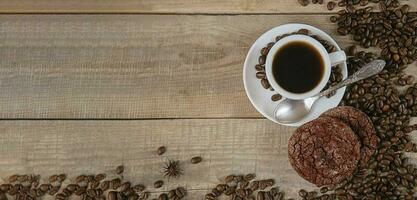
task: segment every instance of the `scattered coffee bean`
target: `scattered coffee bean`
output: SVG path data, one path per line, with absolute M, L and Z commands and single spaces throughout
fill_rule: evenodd
M 160 146 L 157 150 L 157 154 L 159 155 L 163 155 L 166 151 L 166 147 L 164 146 Z
M 116 174 L 122 174 L 124 171 L 124 166 L 122 165 L 118 165 L 120 166 L 117 166 L 116 170 Z
M 330 1 L 329 3 L 328 1 L 327 8 L 328 10 L 332 10 L 336 7 L 336 3 L 332 1 Z
M 298 3 L 303 6 L 307 6 L 310 2 L 310 0 L 298 0 Z
M 164 182 L 161 180 L 159 180 L 155 182 L 154 185 L 155 188 L 159 188 L 163 186 Z
M 278 101 L 282 99 L 282 96 L 279 94 L 275 94 L 271 96 L 271 100 L 274 101 Z
M 193 164 L 197 164 L 201 162 L 202 161 L 202 157 L 198 156 L 195 157 L 194 156 L 191 160 L 192 165 Z

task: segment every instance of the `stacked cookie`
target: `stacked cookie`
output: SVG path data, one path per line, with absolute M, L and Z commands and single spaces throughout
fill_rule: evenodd
M 332 109 L 324 113 L 317 119 L 305 124 L 297 129 L 290 139 L 288 146 L 289 158 L 291 164 L 300 176 L 312 183 L 318 186 L 332 186 L 338 183 L 344 179 L 350 177 L 358 165 L 363 166 L 367 163 L 375 150 L 377 146 L 377 136 L 371 120 L 366 114 L 355 108 L 346 106 L 340 106 Z

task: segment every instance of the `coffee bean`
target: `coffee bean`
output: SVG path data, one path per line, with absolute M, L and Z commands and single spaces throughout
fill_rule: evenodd
M 163 186 L 164 182 L 161 180 L 159 180 L 155 182 L 154 185 L 155 188 L 159 188 Z
M 149 193 L 147 192 L 143 192 L 139 195 L 139 199 L 142 199 L 140 200 L 144 199 L 148 199 L 149 195 Z
M 121 185 L 121 180 L 118 178 L 111 180 L 110 185 L 110 187 L 114 190 L 118 189 Z
M 267 181 L 263 180 L 259 181 L 259 187 L 261 190 L 265 190 L 269 185 Z
M 75 191 L 75 194 L 78 196 L 84 195 L 86 192 L 86 188 L 85 187 L 81 187 L 79 188 Z
M 257 200 L 265 200 L 265 192 L 263 191 L 259 191 L 257 195 Z
M 86 180 L 86 176 L 84 175 L 80 175 L 76 177 L 76 183 L 78 183 L 82 182 Z
M 205 197 L 206 200 L 216 200 L 216 196 L 214 194 L 210 193 L 208 194 L 206 194 Z
M 297 31 L 297 34 L 308 35 L 309 35 L 309 32 L 311 32 L 307 29 L 301 29 Z
M 110 191 L 108 194 L 108 200 L 118 200 L 117 197 L 118 196 L 116 191 Z
M 257 64 L 256 66 L 255 64 L 255 69 L 258 71 L 264 71 L 265 69 L 263 68 L 265 67 L 259 64 Z
M 100 183 L 99 181 L 93 180 L 89 182 L 89 188 L 95 189 L 99 187 Z
M 157 154 L 159 155 L 163 155 L 166 151 L 166 147 L 164 146 L 160 146 L 157 150 Z
M 229 196 L 235 193 L 235 189 L 237 188 L 234 187 L 230 187 L 226 189 L 224 193 L 225 193 L 225 195 Z
M 228 183 L 232 182 L 234 179 L 234 175 L 229 175 L 225 177 L 225 182 Z
M 264 79 L 266 76 L 265 72 L 257 72 L 256 75 L 257 78 L 260 79 Z
M 266 80 L 265 78 L 261 80 L 261 85 L 264 87 L 262 88 L 269 89 L 270 87 L 270 85 L 267 79 Z
M 53 196 L 54 195 L 59 191 L 60 187 L 58 186 L 54 186 L 49 190 L 48 194 Z
M 253 181 L 249 184 L 249 188 L 254 191 L 258 190 L 259 188 L 259 181 Z
M 212 194 L 216 197 L 220 196 L 222 193 L 223 192 L 220 192 L 217 188 L 213 188 L 211 192 L 211 194 Z
M 260 55 L 266 56 L 269 52 L 269 48 L 265 47 L 263 48 L 262 48 L 260 53 L 262 54 Z
M 124 171 L 124 166 L 122 165 L 118 165 L 120 166 L 117 166 L 116 170 L 116 174 L 122 174 Z
M 103 181 L 102 183 L 101 181 L 100 188 L 101 190 L 105 191 L 109 189 L 110 187 L 110 181 Z
M 194 156 L 191 160 L 192 165 L 193 164 L 197 164 L 201 162 L 202 161 L 202 157 L 198 156 L 195 157 Z
M 10 176 L 8 180 L 8 181 L 12 183 L 17 181 L 17 180 L 19 176 L 20 175 L 15 174 L 15 175 Z
M 411 75 L 410 75 L 406 77 L 406 84 L 408 85 L 412 85 L 415 81 L 415 77 Z
M 246 194 L 244 189 L 238 189 L 237 188 L 236 193 L 239 197 L 244 198 L 246 197 Z
M 299 196 L 303 198 L 307 197 L 307 193 L 308 195 L 307 191 L 306 191 L 302 189 L 300 190 L 299 191 Z
M 221 192 L 220 193 L 224 192 L 227 188 L 227 185 L 225 184 L 220 184 L 216 186 L 217 191 Z
M 145 186 L 141 184 L 138 184 L 134 186 L 133 187 L 132 189 L 136 192 L 138 193 L 144 191 L 145 190 Z
M 310 2 L 310 0 L 298 0 L 298 3 L 303 6 L 307 6 Z
M 328 10 L 332 10 L 336 7 L 336 3 L 332 1 L 330 1 L 329 3 L 328 1 L 327 8 Z
M 275 94 L 271 96 L 271 100 L 274 101 L 278 101 L 282 99 L 282 96 L 279 94 Z
M 354 45 L 352 46 L 350 46 L 347 51 L 347 55 L 352 56 L 354 56 L 355 55 L 357 51 L 357 47 Z
M 131 183 L 127 181 L 128 182 L 123 182 L 125 183 L 121 184 L 120 189 L 121 192 L 125 192 L 131 189 Z
M 168 200 L 169 199 L 167 194 L 165 193 L 163 193 L 159 195 L 158 200 Z
M 266 61 L 266 56 L 263 55 L 259 57 L 259 61 L 258 59 L 260 65 L 264 65 Z
M 58 179 L 58 175 L 51 175 L 49 178 L 49 182 L 56 182 Z
M 10 184 L 1 184 L 0 187 L 0 191 L 5 193 L 9 191 L 12 187 L 12 185 Z
M 254 179 L 255 178 L 255 174 L 248 174 L 244 176 L 244 180 L 248 182 Z
M 132 195 L 128 195 L 128 200 L 138 200 L 139 198 L 140 197 L 136 194 L 130 194 Z

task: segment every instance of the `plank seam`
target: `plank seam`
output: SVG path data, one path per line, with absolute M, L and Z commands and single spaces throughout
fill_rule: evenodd
M 255 120 L 263 120 L 267 118 L 261 117 L 230 117 L 232 118 L 224 117 L 200 117 L 202 118 L 196 117 L 198 118 L 0 118 L 0 121 L 138 121 L 165 120 L 228 120 L 226 119 L 235 120 L 233 119 L 240 120 L 252 119 Z
M 0 15 L 177 15 L 182 16 L 180 15 L 205 16 L 249 16 L 254 15 L 252 16 L 265 15 L 306 15 L 323 16 L 327 16 L 337 14 L 335 13 L 161 13 L 155 12 L 151 13 L 129 12 L 113 12 L 109 13 L 105 12 L 8 12 L 0 11 Z

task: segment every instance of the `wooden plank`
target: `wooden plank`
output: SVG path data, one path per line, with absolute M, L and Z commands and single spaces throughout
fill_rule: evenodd
M 127 180 L 149 186 L 150 191 L 156 193 L 169 190 L 179 186 L 187 187 L 192 193 L 189 199 L 201 199 L 204 194 L 218 183 L 225 176 L 232 173 L 256 173 L 258 178 L 274 178 L 279 186 L 291 197 L 296 197 L 298 190 L 302 188 L 311 189 L 317 189 L 311 184 L 299 177 L 288 162 L 287 147 L 287 142 L 295 128 L 279 126 L 264 119 L 181 119 L 179 120 L 110 120 L 98 121 L 80 120 L 26 121 L 22 120 L 0 121 L 0 183 L 7 179 L 9 175 L 17 173 L 22 174 L 38 174 L 46 179 L 49 175 L 65 172 L 71 177 L 81 174 L 87 174 L 104 172 L 109 174 L 118 165 L 123 164 L 126 170 L 124 176 Z M 175 159 L 180 161 L 184 170 L 184 175 L 178 179 L 166 181 L 161 173 L 161 169 L 166 159 Z M 160 189 L 156 190 L 151 187 L 152 183 L 161 178 L 167 183 Z M 189 159 L 194 156 L 202 156 L 204 161 L 196 165 L 189 164 Z M 167 152 L 161 156 L 156 156 L 156 149 L 162 145 L 167 146 Z M 409 153 L 412 162 L 417 164 L 417 154 Z M 415 134 L 411 135 L 415 139 Z
M 258 117 L 262 116 L 252 107 L 246 96 L 242 82 L 242 68 L 247 51 L 255 40 L 264 32 L 278 25 L 293 22 L 301 22 L 314 25 L 334 35 L 336 40 L 344 47 L 353 43 L 349 38 L 335 35 L 335 27 L 326 16 L 294 15 L 230 16 L 148 15 L 1 15 L 0 20 L 0 90 L 0 118 L 213 118 Z
M 230 0 L 226 1 L 218 0 L 178 0 L 174 1 L 170 0 L 120 0 L 116 1 L 110 0 L 74 0 L 70 1 L 60 0 L 21 0 L 17 1 L 9 0 L 0 0 L 0 12 L 3 13 L 172 13 L 181 13 L 194 14 L 198 13 L 221 14 L 226 13 L 237 14 L 275 13 L 316 13 L 318 14 L 336 12 L 336 10 L 332 11 L 328 11 L 325 4 L 321 5 L 317 4 L 315 5 L 311 4 L 307 7 L 303 7 L 298 4 L 297 0 Z M 407 4 L 411 5 L 413 9 L 417 8 L 417 1 L 406 1 Z
M 71 1 L 59 0 L 21 0 L 17 1 L 7 0 L 0 0 L 0 13 L 7 13 L 90 13 L 176 13 L 262 13 L 321 13 L 328 12 L 324 5 L 312 5 L 306 8 L 299 5 L 296 0 L 264 0 L 260 1 L 246 0 L 230 0 L 226 1 L 216 0 L 178 0 L 174 1 L 166 0 L 121 0 L 117 1 L 107 0 L 75 0 Z
M 39 174 L 46 177 L 55 173 L 66 172 L 69 176 L 110 171 L 120 164 L 124 164 L 126 169 L 125 178 L 151 186 L 154 181 L 162 178 L 161 169 L 166 159 L 173 159 L 180 160 L 185 174 L 177 180 L 166 181 L 166 185 L 160 190 L 165 191 L 180 185 L 200 192 L 195 194 L 197 198 L 189 199 L 201 199 L 207 189 L 212 188 L 222 177 L 232 173 L 256 173 L 259 178 L 275 178 L 282 189 L 294 196 L 300 187 L 315 188 L 310 184 L 299 177 L 289 164 L 287 156 L 287 141 L 294 129 L 289 127 L 279 126 L 264 119 L 237 119 L 215 120 L 198 119 L 188 120 L 122 120 L 88 121 L 84 120 L 46 121 L 0 121 L 0 128 L 0 177 L 5 180 L 10 175 L 16 173 L 25 174 L 30 173 Z M 197 155 L 202 156 L 204 161 L 196 165 L 189 164 L 189 159 Z M 156 149 L 162 145 L 167 146 L 167 152 L 162 156 L 156 156 Z

